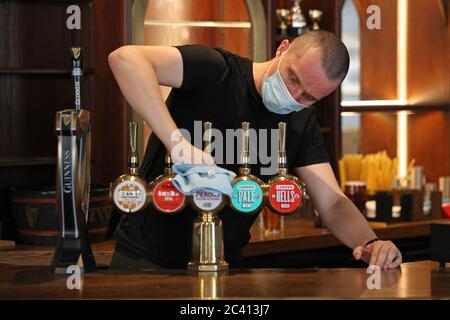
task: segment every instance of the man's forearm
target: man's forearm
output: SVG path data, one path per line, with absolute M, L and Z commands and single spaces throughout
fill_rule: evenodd
M 147 123 L 169 150 L 173 147 L 174 142 L 171 138 L 171 134 L 176 131 L 177 128 L 163 100 L 154 68 L 148 63 L 138 54 L 131 49 L 119 51 L 120 49 L 110 55 L 109 62 L 112 70 L 123 94 L 131 106 Z
M 358 246 L 363 245 L 370 240 L 376 238 L 376 235 L 364 217 L 350 200 L 343 195 L 330 209 L 329 212 L 320 213 L 320 217 L 329 230 L 332 232 L 335 237 L 347 246 L 352 249 Z

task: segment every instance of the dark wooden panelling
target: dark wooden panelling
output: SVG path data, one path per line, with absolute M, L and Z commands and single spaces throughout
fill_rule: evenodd
M 417 104 L 449 104 L 449 66 L 447 36 L 447 27 L 445 23 L 445 17 L 441 14 L 440 0 L 417 0 L 410 3 L 408 13 L 408 98 Z
M 219 43 L 219 36 L 213 28 L 197 27 L 173 26 L 169 27 L 165 26 L 145 26 L 144 31 L 144 43 L 147 45 L 177 45 L 198 43 L 213 47 Z
M 72 31 L 66 28 L 66 20 L 68 16 L 66 9 L 71 3 L 44 1 L 37 2 L 33 1 L 0 1 L 0 29 L 2 33 L 0 44 L 0 68 L 19 68 L 38 69 L 45 68 L 64 69 L 70 67 L 70 57 L 67 49 L 75 42 L 86 48 L 90 47 L 90 34 L 86 31 L 90 30 L 90 3 L 78 3 L 81 10 L 81 31 Z M 86 50 L 85 57 L 85 68 L 92 68 L 90 52 Z
M 108 64 L 107 58 L 110 52 L 131 41 L 130 27 L 131 7 L 132 0 L 113 1 L 105 0 L 95 0 L 93 4 L 93 46 L 95 71 L 93 87 L 94 93 L 94 103 L 92 109 L 92 159 L 93 163 L 92 176 L 94 183 L 108 183 L 127 170 L 127 123 L 131 117 L 131 112 L 116 83 Z
M 84 67 L 86 71 L 83 79 L 82 102 L 83 108 L 91 111 L 91 120 L 93 140 L 92 147 L 92 183 L 108 183 L 126 170 L 126 155 L 127 135 L 125 130 L 129 115 L 128 109 L 107 63 L 107 55 L 116 48 L 126 43 L 131 37 L 129 31 L 132 0 L 58 1 L 0 1 L 0 28 L 3 32 L 0 41 L 0 221 L 4 222 L 3 230 L 7 237 L 12 237 L 11 215 L 7 192 L 9 187 L 25 185 L 53 185 L 55 177 L 56 149 L 56 137 L 54 131 L 55 111 L 73 107 L 73 91 L 70 69 L 69 47 L 75 45 L 81 45 L 84 49 Z M 66 8 L 73 3 L 80 4 L 82 21 L 81 30 L 71 31 L 66 28 Z
M 251 29 L 231 29 L 217 30 L 216 33 L 219 33 L 219 37 L 223 40 L 220 41 L 220 46 L 229 51 L 235 53 L 244 57 L 247 57 L 251 59 L 253 54 Z M 236 41 L 237 38 L 240 41 Z
M 0 75 L 0 87 L 3 93 L 0 97 L 0 135 L 2 142 L 0 146 L 0 159 L 9 159 L 41 157 L 56 157 L 56 136 L 54 130 L 56 112 L 63 109 L 72 108 L 74 104 L 72 92 L 73 86 L 70 75 L 35 75 Z M 89 81 L 83 81 L 83 101 L 89 101 L 91 96 Z
M 396 74 L 397 66 L 397 1 L 387 0 L 355 0 L 356 7 L 359 9 L 360 23 L 361 59 L 361 70 L 360 74 L 361 84 L 361 99 L 370 100 L 397 99 L 397 78 Z M 381 30 L 369 30 L 366 26 L 367 17 L 366 8 L 370 5 L 378 5 L 381 10 Z
M 449 105 L 449 60 L 450 30 L 441 13 L 438 1 L 415 0 L 408 2 L 407 88 L 408 98 L 412 104 L 437 105 L 444 110 Z M 375 4 L 380 6 L 382 14 L 382 30 L 369 30 L 362 24 L 361 33 L 361 95 L 363 99 L 397 99 L 397 81 L 396 66 L 397 54 L 397 1 L 385 0 L 370 1 L 362 0 L 355 0 L 361 16 L 365 16 L 365 11 L 368 5 Z M 418 112 L 408 116 L 408 147 L 409 151 L 408 161 L 415 157 L 417 165 L 423 165 L 430 181 L 436 181 L 438 176 L 449 174 L 450 163 L 449 148 L 450 124 L 448 112 L 428 112 L 434 110 L 416 107 L 410 109 Z M 384 116 L 380 115 L 366 114 L 362 114 L 361 135 L 361 149 L 363 153 L 374 152 L 384 149 L 388 150 L 391 156 L 396 156 L 396 130 L 395 117 L 388 114 Z
M 276 50 L 276 44 L 275 40 L 277 36 L 277 29 L 278 23 L 276 15 L 276 9 L 279 8 L 277 0 L 261 0 L 263 4 L 264 9 L 267 23 L 266 22 L 267 34 L 267 57 L 269 58 L 273 57 Z
M 448 112 L 431 112 L 429 113 L 422 113 L 409 115 L 408 140 L 409 159 L 416 159 L 416 164 L 424 166 L 427 182 L 437 182 L 440 176 L 450 175 L 449 151 L 450 137 L 448 133 Z
M 448 10 L 447 15 L 447 47 L 446 45 L 447 51 L 447 61 L 448 73 L 447 73 L 449 78 L 448 80 L 450 83 L 450 62 L 449 64 L 450 58 L 450 8 L 450 4 L 447 9 Z M 449 91 L 448 100 L 449 101 L 448 106 L 449 108 L 447 113 L 446 132 L 447 137 L 450 137 L 450 93 Z M 449 168 L 448 171 L 446 175 L 450 175 L 450 138 L 447 145 L 447 155 L 446 159 L 448 168 Z
M 172 20 L 179 21 L 183 20 L 192 21 L 248 21 L 247 10 L 245 7 L 245 1 L 241 0 L 173 0 L 169 1 L 165 0 L 150 0 L 146 14 L 146 19 L 153 20 Z
M 397 147 L 396 143 L 397 137 L 397 117 L 395 113 L 362 113 L 361 116 L 360 152 L 363 154 L 375 153 L 384 150 L 386 150 L 388 154 L 391 158 L 395 158 L 397 153 Z
M 249 22 L 250 20 L 249 12 L 246 3 L 246 1 L 242 0 L 221 0 L 221 4 L 222 8 L 219 14 L 223 17 L 223 21 L 236 21 Z
M 0 147 L 0 159 L 35 157 L 56 157 L 56 138 L 54 132 L 55 111 L 74 106 L 70 71 L 69 46 L 81 44 L 85 50 L 85 68 L 90 70 L 83 79 L 83 107 L 91 111 L 93 143 L 93 181 L 97 183 L 107 183 L 126 169 L 126 134 L 124 130 L 128 115 L 128 110 L 107 63 L 107 55 L 116 48 L 125 43 L 125 39 L 131 36 L 126 34 L 125 21 L 130 14 L 130 1 L 116 1 L 96 0 L 93 7 L 89 2 L 80 3 L 82 22 L 82 31 L 69 31 L 66 27 L 66 9 L 69 4 L 64 2 L 32 2 L 28 1 L 6 2 L 0 4 L 0 16 L 9 18 L 4 21 L 6 28 L 11 31 L 0 45 L 9 48 L 3 51 L 0 67 L 11 71 L 0 74 L 0 82 L 5 93 L 0 96 L 2 137 L 7 137 Z M 81 43 L 75 42 L 78 38 Z
M 221 46 L 225 49 L 245 57 L 252 58 L 253 54 L 252 37 L 251 29 L 221 28 L 215 31 L 219 34 L 221 39 L 220 42 Z M 223 1 L 223 8 L 221 11 L 224 21 L 236 21 L 249 22 L 251 21 L 248 9 L 244 1 L 240 0 L 228 1 Z
M 179 45 L 196 43 L 211 47 L 220 47 L 245 57 L 251 57 L 251 30 L 244 28 L 229 28 L 227 29 L 219 28 L 197 27 L 173 26 L 169 28 L 165 26 L 155 26 L 145 26 L 144 39 L 144 43 L 148 45 Z M 239 42 L 235 40 L 239 38 Z

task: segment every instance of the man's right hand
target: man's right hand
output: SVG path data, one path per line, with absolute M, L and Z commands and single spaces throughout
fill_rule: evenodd
M 197 164 L 203 164 L 214 165 L 215 163 L 214 159 L 210 154 L 199 149 L 194 146 L 184 139 L 174 145 L 171 150 L 171 158 L 174 163 Z

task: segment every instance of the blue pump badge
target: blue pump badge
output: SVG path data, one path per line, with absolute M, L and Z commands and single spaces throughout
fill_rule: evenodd
M 263 200 L 263 191 L 260 185 L 254 181 L 248 180 L 244 180 L 236 183 L 233 187 L 233 191 L 231 201 L 232 206 L 237 210 L 244 213 L 248 213 L 253 211 L 257 209 L 261 204 Z

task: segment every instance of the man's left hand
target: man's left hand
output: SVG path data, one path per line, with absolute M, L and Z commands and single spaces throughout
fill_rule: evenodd
M 388 241 L 378 240 L 366 246 L 358 246 L 353 250 L 353 254 L 356 260 L 362 260 L 369 264 L 370 266 L 375 265 L 382 269 L 388 269 L 395 268 L 399 267 L 402 262 L 402 256 L 399 250 L 392 241 Z

